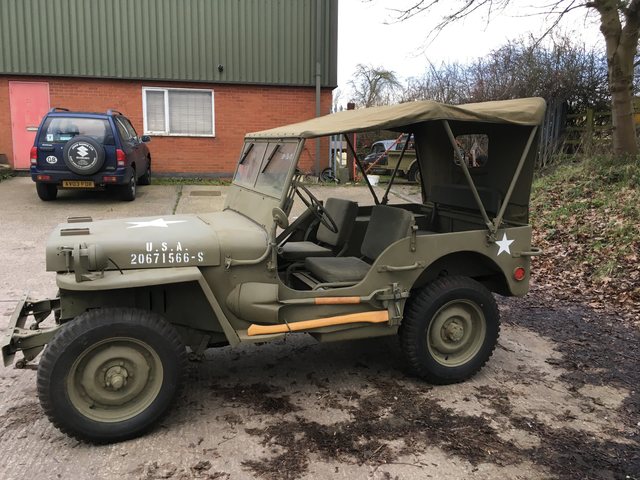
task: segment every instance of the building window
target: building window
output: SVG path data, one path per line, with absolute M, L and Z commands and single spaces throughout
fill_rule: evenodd
M 144 133 L 151 135 L 187 136 L 206 136 L 211 137 L 215 136 L 214 119 L 214 99 L 212 90 L 160 88 L 143 88 L 143 103 Z

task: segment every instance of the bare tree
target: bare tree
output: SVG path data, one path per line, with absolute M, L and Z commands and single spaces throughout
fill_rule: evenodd
M 569 37 L 552 35 L 547 41 L 542 43 L 533 38 L 513 40 L 482 57 L 465 64 L 453 63 L 444 63 L 438 66 L 431 64 L 420 78 L 410 78 L 402 97 L 403 101 L 422 99 L 431 99 L 447 103 L 460 103 L 507 99 L 531 96 L 540 96 L 550 100 L 568 102 L 570 108 L 579 109 L 590 108 L 605 109 L 609 101 L 606 60 L 601 52 L 573 43 Z
M 393 71 L 386 70 L 381 67 L 375 67 L 368 65 L 358 64 L 351 80 L 348 82 L 352 90 L 353 100 L 360 106 L 368 107 L 387 104 L 391 103 L 395 93 L 401 89 L 401 85 Z
M 544 35 L 553 30 L 565 15 L 571 11 L 582 8 L 597 12 L 600 20 L 600 29 L 605 40 L 608 70 L 608 81 L 611 100 L 613 127 L 613 140 L 614 152 L 619 155 L 624 154 L 636 155 L 638 151 L 633 114 L 633 85 L 634 63 L 640 31 L 640 0 L 551 0 L 536 4 L 531 0 L 531 6 L 539 9 L 537 13 L 543 15 L 552 20 Z M 451 7 L 450 13 L 440 18 L 433 31 L 437 33 L 450 24 L 474 14 L 484 12 L 488 20 L 497 12 L 504 10 L 512 0 L 450 0 L 446 3 Z M 402 21 L 429 11 L 438 4 L 443 5 L 444 0 L 414 0 L 413 5 L 398 11 L 398 20 Z
M 469 77 L 470 71 L 469 66 L 456 63 L 444 63 L 438 66 L 429 63 L 428 69 L 422 77 L 409 79 L 402 97 L 402 101 L 410 101 L 422 99 L 427 99 L 445 103 L 457 104 L 467 102 L 471 95 L 470 90 L 472 88 L 472 83 Z

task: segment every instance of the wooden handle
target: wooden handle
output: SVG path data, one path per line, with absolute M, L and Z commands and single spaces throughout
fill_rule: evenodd
M 371 323 L 383 323 L 389 321 L 389 315 L 387 310 L 382 311 L 371 311 L 325 318 L 295 322 L 287 324 L 269 325 L 258 325 L 252 324 L 248 329 L 247 333 L 249 336 L 270 334 L 283 333 L 291 331 L 300 331 L 330 326 L 362 322 Z
M 352 304 L 359 304 L 361 300 L 359 296 L 354 296 L 350 297 L 319 297 L 315 298 L 315 305 L 329 305 Z

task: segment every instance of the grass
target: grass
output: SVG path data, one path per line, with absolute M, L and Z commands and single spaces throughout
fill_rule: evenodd
M 558 284 L 575 293 L 587 291 L 595 295 L 595 303 L 627 304 L 640 301 L 640 158 L 617 159 L 607 156 L 596 156 L 588 158 L 566 158 L 551 170 L 541 172 L 533 185 L 531 211 L 535 242 L 545 250 L 547 254 L 541 261 L 537 282 Z
M 10 169 L 8 169 L 0 168 L 0 182 L 13 176 L 14 174 L 12 170 Z
M 220 178 L 192 177 L 161 177 L 153 176 L 153 185 L 206 185 L 225 186 L 230 185 L 232 179 Z

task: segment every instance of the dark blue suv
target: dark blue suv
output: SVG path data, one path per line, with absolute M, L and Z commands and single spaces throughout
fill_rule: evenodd
M 135 200 L 137 184 L 148 185 L 151 179 L 151 156 L 146 143 L 150 141 L 150 137 L 146 136 L 139 137 L 128 119 L 118 111 L 109 110 L 105 113 L 74 112 L 60 108 L 54 108 L 49 111 L 40 124 L 34 145 L 31 150 L 31 161 L 30 172 L 39 197 L 44 201 L 55 200 L 59 188 L 78 189 L 114 189 L 121 200 L 130 201 Z

